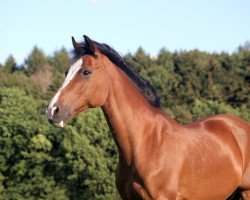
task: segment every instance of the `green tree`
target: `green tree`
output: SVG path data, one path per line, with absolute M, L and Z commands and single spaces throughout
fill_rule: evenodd
M 101 129 L 95 131 L 96 124 L 81 124 L 81 126 L 88 127 L 86 134 L 79 134 L 80 123 L 89 121 L 85 118 L 77 118 L 77 121 L 73 121 L 64 129 L 57 129 L 49 125 L 44 113 L 45 101 L 36 99 L 17 88 L 10 88 L 0 87 L 0 122 L 0 144 L 1 148 L 0 155 L 0 184 L 1 195 L 0 199 L 54 199 L 58 200 L 71 199 L 119 199 L 114 185 L 114 162 L 110 162 L 110 156 L 115 160 L 111 147 L 115 147 L 109 135 L 104 138 L 98 136 L 98 131 L 107 130 L 106 122 L 97 111 L 87 113 L 87 117 L 94 119 L 101 119 Z
M 51 65 L 52 65 L 55 72 L 58 72 L 64 74 L 66 70 L 70 67 L 71 63 L 71 61 L 65 48 L 63 48 L 60 50 L 55 52 L 54 55 L 51 60 Z
M 7 72 L 12 73 L 16 71 L 17 69 L 18 71 L 18 67 L 14 57 L 11 55 L 7 58 L 7 59 L 5 63 L 4 67 Z
M 41 97 L 41 93 L 40 92 L 41 90 L 39 86 L 36 81 L 31 78 L 26 76 L 22 71 L 16 71 L 15 73 L 11 73 L 3 69 L 0 69 L 0 87 L 16 87 L 20 88 L 25 91 L 27 92 L 25 93 L 31 94 L 37 97 Z
M 30 96 L 28 96 L 22 91 L 16 88 L 0 88 L 0 113 L 1 117 L 0 122 L 0 144 L 1 148 L 0 155 L 0 171 L 2 183 L 3 184 L 0 188 L 4 188 L 0 198 L 5 199 L 57 199 L 56 193 L 62 200 L 65 195 L 65 190 L 56 184 L 54 177 L 45 175 L 44 172 L 46 164 L 51 161 L 52 157 L 48 154 L 52 147 L 51 142 L 43 135 L 47 128 L 45 125 L 44 117 L 42 117 L 40 107 L 41 103 Z
M 25 61 L 26 67 L 26 71 L 25 69 L 26 74 L 30 76 L 31 75 L 35 73 L 38 69 L 43 69 L 45 65 L 48 61 L 48 60 L 42 50 L 35 46 L 32 51 L 29 55 L 27 59 Z

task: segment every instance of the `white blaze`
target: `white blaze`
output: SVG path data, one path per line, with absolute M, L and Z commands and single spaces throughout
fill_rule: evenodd
M 54 105 L 57 101 L 59 97 L 61 92 L 70 82 L 74 77 L 79 70 L 81 69 L 82 63 L 82 59 L 77 60 L 71 67 L 70 67 L 67 75 L 64 82 L 58 91 L 52 99 L 50 103 L 48 108 L 52 109 L 51 110 L 51 116 L 53 116 L 55 109 L 56 111 L 56 107 L 54 107 Z
M 77 60 L 70 68 L 64 82 L 61 87 L 60 90 L 61 90 L 68 85 L 70 81 L 74 78 L 75 74 L 81 69 L 82 64 L 82 60 L 81 58 Z

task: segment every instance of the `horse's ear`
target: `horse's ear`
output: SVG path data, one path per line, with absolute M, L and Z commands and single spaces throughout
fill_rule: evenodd
M 81 44 L 75 41 L 74 37 L 72 35 L 72 43 L 75 50 L 79 49 L 81 46 Z
M 85 42 L 85 43 L 89 50 L 92 55 L 96 55 L 96 50 L 95 46 L 93 42 L 88 36 L 84 35 L 83 35 Z

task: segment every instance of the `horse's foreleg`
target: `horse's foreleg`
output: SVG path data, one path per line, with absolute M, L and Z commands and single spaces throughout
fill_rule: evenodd
M 136 182 L 131 183 L 133 184 L 133 187 L 136 193 L 136 195 L 138 195 L 141 199 L 146 200 L 152 200 L 152 198 L 150 196 L 142 186 Z
M 242 196 L 244 200 L 250 200 L 250 168 L 249 166 L 245 169 L 244 174 L 242 178 Z M 249 164 L 250 166 L 250 163 Z
M 123 173 L 122 172 L 123 168 L 120 163 L 119 161 L 116 171 L 116 177 L 115 181 L 117 189 L 122 199 L 123 200 L 127 200 L 128 198 L 127 194 L 126 193 L 126 188 L 128 175 Z

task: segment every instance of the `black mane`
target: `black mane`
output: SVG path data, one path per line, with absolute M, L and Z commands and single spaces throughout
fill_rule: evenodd
M 145 79 L 138 73 L 133 69 L 129 63 L 127 63 L 123 57 L 107 44 L 101 44 L 97 42 L 93 41 L 92 41 L 102 54 L 109 58 L 110 61 L 112 62 L 124 72 L 135 84 L 139 90 L 141 94 L 145 97 L 150 104 L 156 107 L 160 107 L 160 97 L 158 96 L 156 91 L 149 81 Z M 82 42 L 81 44 L 80 42 L 81 48 L 74 49 L 72 52 L 72 56 L 73 60 L 77 60 L 81 57 L 85 55 L 93 55 L 93 54 L 89 46 L 84 42 Z

